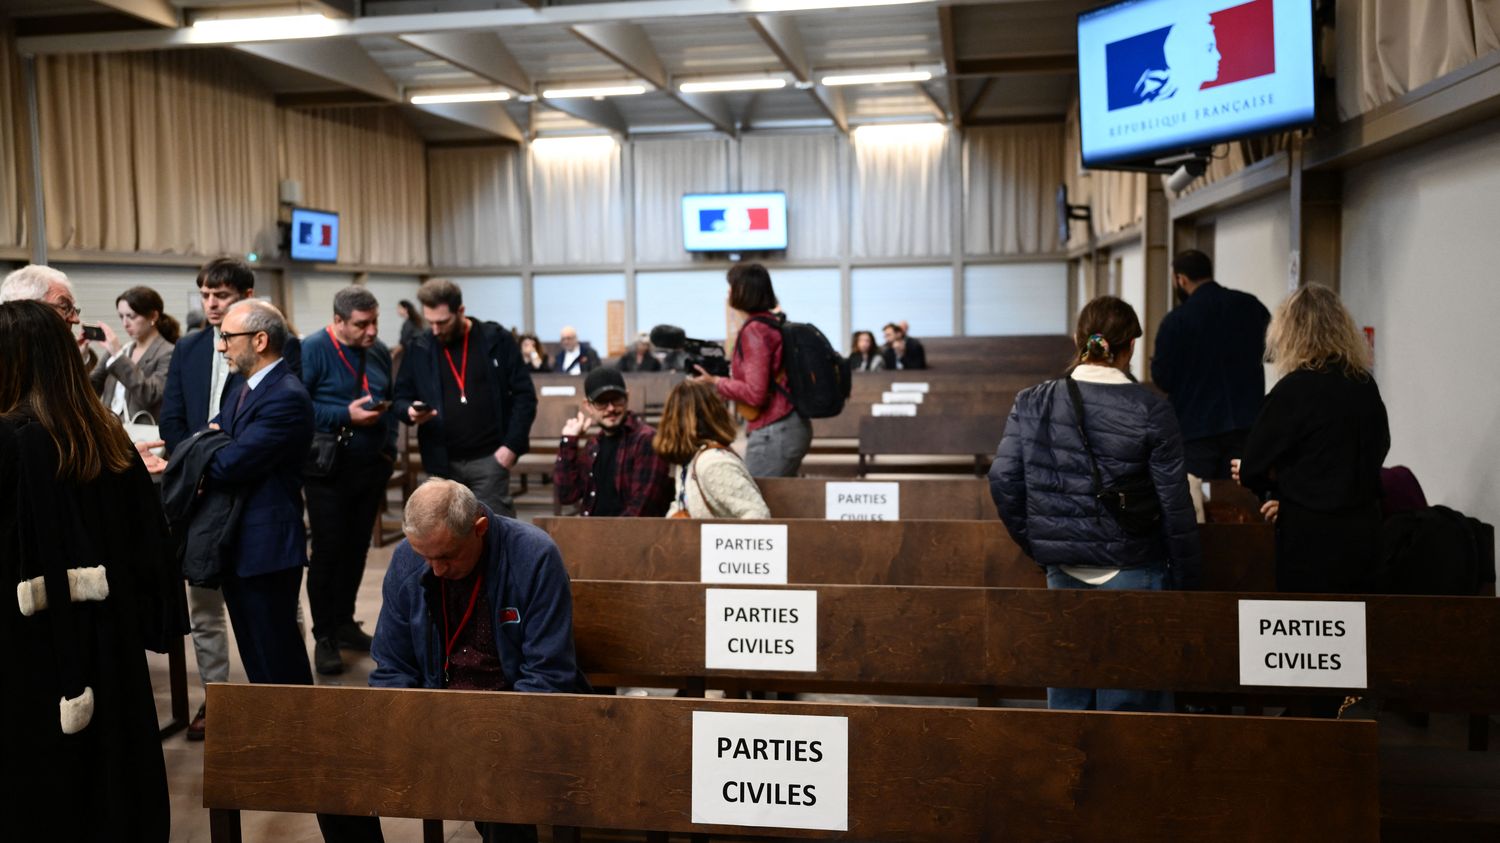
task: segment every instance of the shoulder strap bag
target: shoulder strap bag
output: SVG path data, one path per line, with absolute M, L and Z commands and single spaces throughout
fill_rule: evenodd
M 1093 493 L 1103 508 L 1112 515 L 1125 533 L 1137 537 L 1148 537 L 1157 534 L 1161 528 L 1162 514 L 1160 503 L 1149 469 L 1134 473 L 1105 486 L 1097 460 L 1084 427 L 1084 408 L 1080 390 L 1071 376 L 1064 376 L 1071 400 L 1078 431 L 1090 463 Z

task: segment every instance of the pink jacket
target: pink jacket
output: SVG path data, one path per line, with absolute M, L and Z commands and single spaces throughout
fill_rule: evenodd
M 782 419 L 795 410 L 790 398 L 772 385 L 772 378 L 782 371 L 782 338 L 779 330 L 761 322 L 748 320 L 739 334 L 732 362 L 731 378 L 721 378 L 717 383 L 717 391 L 720 397 L 738 402 L 744 405 L 761 409 L 760 416 L 747 424 L 747 430 L 755 431 Z M 768 312 L 750 314 L 775 320 L 775 316 Z M 784 385 L 785 378 L 783 373 L 780 379 Z

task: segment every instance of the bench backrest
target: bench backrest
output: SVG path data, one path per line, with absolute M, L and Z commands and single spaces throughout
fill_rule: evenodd
M 954 478 L 950 479 L 905 479 L 894 481 L 900 485 L 900 519 L 998 520 L 997 511 L 991 498 L 987 479 Z M 831 481 L 819 478 L 758 478 L 756 481 L 774 519 L 801 518 L 823 519 L 826 513 L 826 485 Z
M 240 809 L 413 817 L 618 829 L 893 841 L 1189 840 L 1372 841 L 1378 838 L 1378 764 L 1374 723 L 1265 718 L 1112 714 L 993 709 L 780 703 L 472 692 L 213 684 L 207 692 L 216 716 L 204 754 L 204 800 L 218 829 L 237 824 Z M 795 831 L 692 824 L 693 716 L 696 711 L 847 717 L 848 751 L 848 832 Z
M 782 522 L 716 522 L 721 523 L 785 523 L 788 530 L 788 574 L 790 582 L 866 585 L 915 585 L 987 587 L 1045 587 L 1041 569 L 1019 549 L 999 520 L 859 522 L 790 519 Z M 714 522 L 679 519 L 540 518 L 533 522 L 555 540 L 571 576 L 581 579 L 621 579 L 695 582 L 700 578 L 700 525 Z M 1274 590 L 1274 536 L 1268 525 L 1207 524 L 1200 527 L 1204 556 L 1202 584 L 1205 590 L 1264 591 Z
M 911 418 L 895 417 L 861 417 L 859 427 L 859 453 L 863 455 L 927 455 L 974 456 L 994 454 L 1004 430 L 1006 408 L 986 414 L 943 416 L 920 416 Z

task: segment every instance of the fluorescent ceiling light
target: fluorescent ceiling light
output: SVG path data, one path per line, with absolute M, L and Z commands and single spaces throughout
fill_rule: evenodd
M 606 86 L 550 89 L 544 90 L 542 96 L 547 99 L 587 98 L 634 95 L 645 94 L 646 88 L 641 85 L 622 85 L 620 86 Z
M 340 23 L 330 19 L 321 14 L 306 14 L 262 17 L 196 19 L 191 28 L 196 43 L 231 43 L 272 40 L 282 40 L 325 37 L 335 34 L 340 28 Z
M 479 91 L 458 93 L 412 95 L 409 100 L 413 104 L 434 104 L 457 103 L 490 102 L 499 102 L 511 99 L 510 93 L 503 91 Z
M 874 73 L 826 76 L 821 79 L 821 84 L 826 86 L 859 85 L 908 82 L 924 82 L 932 79 L 932 74 L 927 71 L 906 71 L 902 72 Z
M 775 90 L 786 87 L 786 81 L 782 79 L 772 78 L 689 82 L 684 82 L 678 86 L 681 93 L 706 93 L 744 91 Z
M 853 134 L 858 143 L 893 144 L 907 144 L 937 141 L 945 137 L 946 128 L 945 124 L 934 122 L 910 123 L 866 125 L 854 129 Z

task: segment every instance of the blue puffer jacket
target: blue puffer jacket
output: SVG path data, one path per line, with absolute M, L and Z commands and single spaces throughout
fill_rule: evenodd
M 1051 381 L 1029 388 L 1018 395 L 989 475 L 992 495 L 1001 518 L 1021 548 L 1039 564 L 1129 568 L 1169 563 L 1175 588 L 1190 588 L 1197 584 L 1201 558 L 1195 514 L 1186 480 L 1181 436 L 1172 406 L 1164 399 L 1109 367 L 1081 366 L 1074 372 L 1084 404 L 1085 426 L 1105 483 L 1150 469 L 1164 515 L 1161 535 L 1139 538 L 1126 534 L 1094 497 L 1089 460 L 1076 426 L 1074 410 L 1064 380 Z

